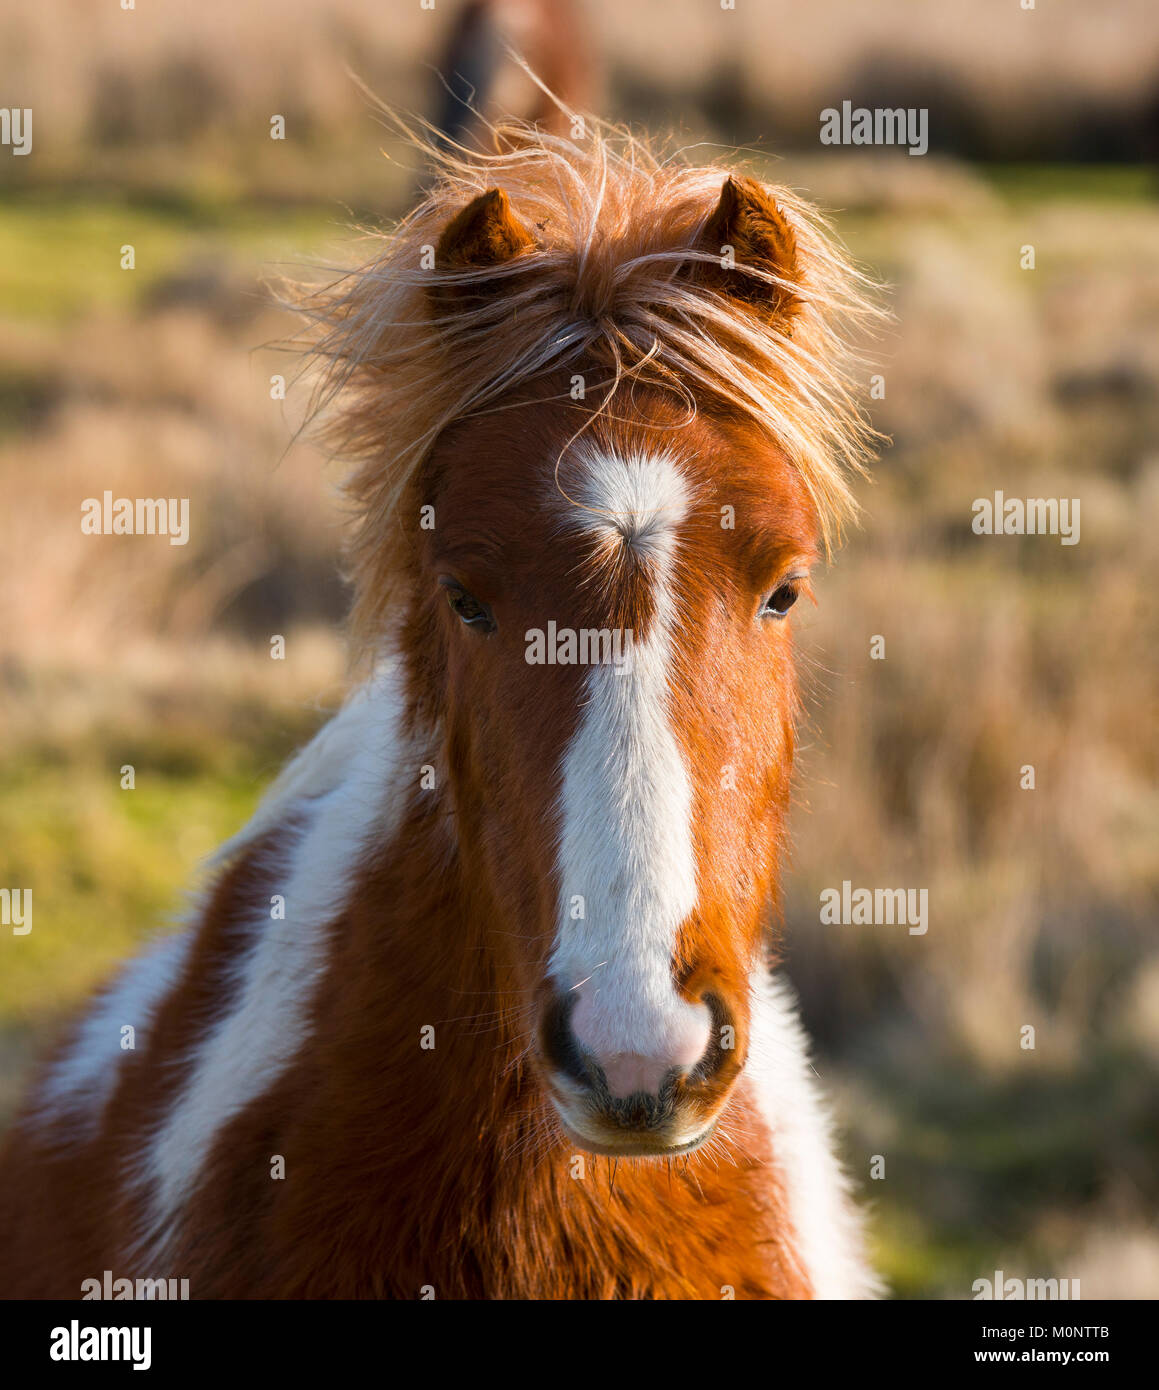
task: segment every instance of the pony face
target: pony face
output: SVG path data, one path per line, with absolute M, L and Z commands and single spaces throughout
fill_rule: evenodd
M 348 488 L 363 522 L 353 541 L 354 633 L 371 655 L 390 631 L 406 657 L 417 723 L 435 732 L 440 792 L 433 821 L 472 910 L 471 992 L 497 998 L 571 1140 L 596 1153 L 670 1155 L 695 1149 L 709 1134 L 744 1066 L 749 1042 L 750 980 L 772 912 L 791 769 L 796 692 L 790 638 L 793 606 L 807 596 L 810 565 L 853 507 L 846 478 L 867 433 L 851 389 L 841 326 L 867 311 L 857 276 L 800 200 L 752 181 L 656 161 L 634 142 L 620 156 L 602 133 L 578 143 L 522 131 L 481 170 L 448 155 L 443 180 L 400 228 L 379 260 L 308 302 L 333 390 L 343 393 L 329 442 L 362 463 Z
M 527 1038 L 539 1075 L 571 1140 L 594 1152 L 675 1155 L 705 1140 L 746 1060 L 749 980 L 768 927 L 789 787 L 796 694 L 791 647 L 792 607 L 806 597 L 817 522 L 803 483 L 769 440 L 707 408 L 690 419 L 661 392 L 635 389 L 572 441 L 584 418 L 557 379 L 513 406 L 446 432 L 424 472 L 421 490 L 434 519 L 417 568 L 414 648 L 427 653 L 427 678 L 443 735 L 456 830 L 470 863 L 485 866 L 477 891 L 493 901 L 494 941 L 512 992 L 533 1002 Z

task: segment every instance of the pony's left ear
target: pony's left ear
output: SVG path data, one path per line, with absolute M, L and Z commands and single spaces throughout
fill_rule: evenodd
M 508 197 L 501 189 L 495 188 L 477 197 L 459 212 L 444 229 L 435 248 L 435 268 L 440 276 L 460 270 L 478 270 L 501 265 L 535 247 L 535 241 L 531 234 L 513 214 Z M 482 278 L 473 276 L 459 284 L 444 281 L 431 286 L 430 296 L 439 312 L 446 312 L 458 304 L 490 294 L 495 287 Z
M 690 264 L 688 273 L 697 282 L 766 310 L 774 317 L 790 320 L 803 305 L 794 288 L 801 280 L 795 232 L 782 210 L 760 184 L 751 179 L 731 176 L 724 183 L 717 206 L 704 225 L 695 249 L 716 257 L 716 262 L 698 260 Z M 746 273 L 745 266 L 777 276 L 779 285 L 757 276 Z

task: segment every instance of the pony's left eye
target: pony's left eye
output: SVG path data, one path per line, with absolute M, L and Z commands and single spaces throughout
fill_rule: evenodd
M 761 617 L 783 618 L 796 601 L 799 595 L 799 580 L 789 580 L 781 584 L 766 600 L 761 611 Z
M 452 580 L 444 578 L 439 581 L 446 593 L 449 607 L 460 619 L 464 625 L 476 631 L 487 633 L 493 632 L 497 626 L 489 605 L 477 599 Z

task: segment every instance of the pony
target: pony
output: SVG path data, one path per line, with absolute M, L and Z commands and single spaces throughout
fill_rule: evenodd
M 581 120 L 569 135 L 503 125 L 490 151 L 448 145 L 399 123 L 438 169 L 422 202 L 391 231 L 373 232 L 363 265 L 286 291 L 306 325 L 298 343 L 319 370 L 311 414 L 324 444 L 349 461 L 352 692 L 340 711 L 280 773 L 247 826 L 218 853 L 184 930 L 159 939 L 104 990 L 46 1063 L 0 1157 L 0 1294 L 76 1298 L 84 1278 L 182 1278 L 195 1298 L 717 1299 L 866 1298 L 880 1292 L 781 961 L 779 893 L 799 702 L 790 613 L 855 512 L 852 484 L 874 444 L 858 393 L 856 335 L 874 316 L 874 292 L 817 213 L 790 191 L 720 165 L 698 166 L 617 128 Z

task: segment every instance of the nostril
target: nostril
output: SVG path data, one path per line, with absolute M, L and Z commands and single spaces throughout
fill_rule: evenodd
M 572 1026 L 572 1017 L 579 998 L 573 991 L 565 994 L 554 996 L 544 1011 L 540 1027 L 540 1041 L 542 1053 L 551 1066 L 570 1079 L 587 1086 L 591 1079 L 588 1066 L 576 1039 Z
M 705 994 L 702 998 L 710 1017 L 710 1022 L 706 1047 L 689 1074 L 689 1080 L 693 1082 L 705 1081 L 717 1072 L 725 1061 L 726 1051 L 734 1046 L 735 1029 L 732 1017 L 719 997 L 713 994 Z

